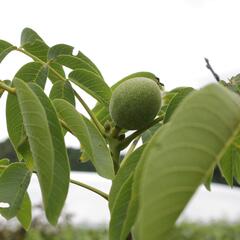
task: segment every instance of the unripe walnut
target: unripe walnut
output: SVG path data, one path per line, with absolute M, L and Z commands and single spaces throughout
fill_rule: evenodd
M 129 79 L 118 86 L 114 91 L 111 98 L 110 102 L 109 111 L 112 119 L 119 127 L 130 130 L 141 129 L 145 127 L 150 123 L 151 123 L 159 111 L 161 106 L 161 94 L 160 89 L 158 85 L 154 80 L 142 77 L 137 78 Z

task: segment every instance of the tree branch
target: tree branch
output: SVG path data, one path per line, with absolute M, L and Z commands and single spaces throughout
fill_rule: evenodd
M 220 80 L 220 79 L 219 75 L 215 72 L 210 64 L 208 59 L 206 58 L 204 58 L 206 63 L 206 68 L 210 70 L 217 82 L 221 81 Z

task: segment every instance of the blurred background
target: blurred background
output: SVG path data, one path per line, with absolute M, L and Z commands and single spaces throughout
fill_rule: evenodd
M 0 27 L 0 38 L 19 46 L 21 30 L 26 27 L 34 29 L 50 46 L 60 43 L 70 44 L 85 54 L 98 66 L 108 84 L 112 85 L 127 75 L 139 71 L 149 71 L 157 75 L 164 84 L 167 90 L 180 86 L 191 86 L 197 89 L 216 80 L 205 66 L 204 57 L 208 58 L 211 64 L 222 80 L 227 80 L 240 72 L 239 58 L 240 54 L 240 46 L 239 18 L 240 2 L 236 0 L 127 0 L 101 0 L 76 1 L 72 0 L 33 1 L 27 0 L 18 1 L 10 0 L 1 0 Z M 61 234 L 61 239 L 107 239 L 106 234 L 109 217 L 107 203 L 95 195 L 83 189 L 71 187 L 61 224 L 56 228 L 51 228 L 46 224 L 39 204 L 41 200 L 37 180 L 33 178 L 29 190 L 33 203 L 36 207 L 36 218 L 33 223 L 32 230 L 27 234 L 12 221 L 8 223 L 1 219 L 1 227 L 0 240 L 11 239 L 57 239 Z M 239 204 L 240 194 L 238 187 L 231 189 L 223 185 L 213 185 L 211 194 L 201 187 L 198 192 L 184 213 L 180 222 L 189 222 L 180 224 L 178 230 L 180 239 L 240 239 L 240 227 L 238 223 L 240 210 Z M 98 187 L 108 193 L 111 183 L 95 175 L 93 166 L 89 163 L 80 163 L 79 159 L 80 155 L 79 143 L 72 135 L 66 134 L 66 142 L 74 177 L 78 179 Z M 14 161 L 16 157 L 7 138 L 7 131 L 5 119 L 5 108 L 6 94 L 0 100 L 0 158 L 7 157 Z M 0 79 L 11 79 L 19 68 L 31 59 L 18 53 L 12 52 L 0 65 Z M 95 101 L 90 96 L 77 89 L 89 105 L 93 108 Z M 225 183 L 217 169 L 214 178 L 214 182 Z M 81 106 L 77 105 L 78 110 L 85 113 Z

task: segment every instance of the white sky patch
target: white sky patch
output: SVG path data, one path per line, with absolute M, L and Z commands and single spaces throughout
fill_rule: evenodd
M 111 85 L 127 75 L 139 71 L 150 71 L 157 75 L 165 85 L 168 90 L 178 86 L 191 86 L 197 88 L 215 81 L 212 75 L 205 67 L 204 57 L 208 57 L 214 69 L 220 76 L 224 80 L 240 72 L 239 58 L 240 54 L 239 10 L 240 0 L 171 0 L 167 1 L 159 0 L 130 0 L 114 1 L 110 0 L 68 1 L 52 1 L 42 0 L 36 12 L 36 3 L 30 0 L 18 1 L 10 0 L 1 2 L 1 9 L 11 9 L 11 18 L 8 11 L 2 11 L 0 17 L 1 24 L 0 38 L 19 45 L 21 30 L 25 27 L 30 27 L 36 30 L 50 46 L 60 43 L 69 44 L 87 55 L 99 68 L 108 84 Z M 20 66 L 31 60 L 20 53 L 11 53 L 0 65 L 0 79 L 11 79 Z M 5 97 L 0 98 L 0 141 L 8 137 L 5 122 Z M 66 140 L 68 146 L 79 147 L 78 142 L 68 134 Z M 89 95 L 80 91 L 81 96 L 92 106 L 96 103 Z M 79 103 L 78 110 L 86 115 Z M 58 12 L 53 10 L 58 3 Z

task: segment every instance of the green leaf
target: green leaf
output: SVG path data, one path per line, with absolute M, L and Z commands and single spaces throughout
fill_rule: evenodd
M 183 88 L 178 91 L 171 100 L 167 107 L 164 119 L 164 123 L 168 122 L 173 113 L 177 108 L 185 97 L 193 91 L 194 89 L 190 87 L 185 87 L 187 88 Z
M 233 165 L 234 172 L 234 176 L 237 182 L 240 183 L 240 153 L 239 149 L 238 149 L 233 156 L 234 156 L 234 162 L 233 160 L 234 167 Z
M 48 71 L 47 67 L 37 62 L 29 62 L 19 69 L 15 76 L 16 77 L 26 82 L 34 82 L 36 83 L 44 89 L 47 78 Z
M 124 222 L 122 226 L 121 236 L 121 240 L 125 240 L 128 234 L 131 230 L 136 229 L 136 224 L 137 216 L 139 208 L 139 195 L 141 183 L 141 175 L 144 168 L 145 161 L 139 159 L 136 168 L 134 172 L 132 186 L 131 197 L 129 201 L 127 210 L 127 214 L 124 220 Z M 168 124 L 164 124 L 159 130 L 159 135 L 161 131 L 161 135 L 168 126 Z
M 64 99 L 70 103 L 74 106 L 75 106 L 75 99 L 73 89 L 69 81 L 64 81 L 60 80 L 56 82 L 53 85 L 49 96 L 51 100 L 58 99 Z
M 109 230 L 109 240 L 118 240 L 122 239 L 121 237 L 121 233 L 123 222 L 127 215 L 127 211 L 128 203 L 130 199 L 132 190 L 132 183 L 133 175 L 131 174 L 126 180 L 121 188 L 121 190 L 118 195 L 115 203 L 113 207 L 110 223 Z
M 103 104 L 98 102 L 94 108 L 92 110 L 96 117 L 102 125 L 103 124 L 106 122 L 106 121 L 111 119 L 109 113 L 108 107 L 107 107 Z M 127 80 L 138 77 L 145 77 L 151 79 L 155 81 L 158 81 L 158 78 L 153 74 L 149 72 L 137 72 L 132 74 L 131 74 L 122 79 L 116 83 L 111 87 L 111 91 L 113 91 L 122 83 Z
M 18 47 L 14 46 L 11 44 L 3 40 L 0 40 L 0 64 L 2 61 L 9 53 L 17 48 Z
M 111 96 L 111 91 L 107 84 L 96 74 L 91 71 L 89 71 L 85 69 L 79 69 L 72 71 L 69 75 L 69 80 L 76 84 L 77 85 L 88 93 L 97 100 L 102 103 L 108 107 Z
M 162 98 L 163 101 L 160 113 L 159 114 L 165 113 L 167 110 L 168 106 L 173 98 L 179 93 L 183 91 L 184 93 L 185 89 L 190 89 L 188 88 L 192 89 L 189 87 L 177 87 L 179 88 L 175 88 L 168 92 L 164 92 Z M 187 91 L 188 93 L 188 90 Z M 181 98 L 180 99 L 181 101 Z
M 85 55 L 80 51 L 78 51 L 78 54 L 76 56 L 80 59 L 81 59 L 86 62 L 90 65 L 91 65 L 94 70 L 94 72 L 95 72 L 100 76 L 101 76 L 103 80 L 103 77 L 100 71 L 94 63 Z
M 19 145 L 21 145 L 23 140 L 26 136 L 23 124 L 23 120 L 18 101 L 17 96 L 12 94 L 8 94 L 6 106 L 6 114 L 7 126 L 9 137 L 17 154 L 19 160 L 22 160 L 24 156 L 24 153 L 28 153 L 25 156 L 30 157 L 29 152 L 27 149 L 27 145 L 22 148 L 19 148 Z M 45 83 L 46 79 L 46 68 L 45 68 L 39 63 L 32 62 L 25 65 L 16 73 L 15 78 L 19 78 L 26 82 L 35 82 L 39 84 L 39 85 L 43 87 Z M 25 150 L 23 151 L 25 152 L 21 152 L 21 149 Z M 27 141 L 26 144 L 28 144 Z
M 234 145 L 230 145 L 221 160 L 219 164 L 219 167 L 223 176 L 227 182 L 230 186 L 233 186 L 233 177 L 236 176 L 237 181 L 239 178 L 239 169 L 238 169 L 240 158 L 240 152 L 239 148 Z
M 22 204 L 17 214 L 17 218 L 18 220 L 26 231 L 28 231 L 31 225 L 32 217 L 32 206 L 30 198 L 27 192 L 26 192 L 24 196 Z
M 58 44 L 56 45 L 55 45 L 49 49 L 48 54 L 48 60 L 52 60 L 56 59 L 59 55 L 72 55 L 73 49 L 75 49 L 71 46 L 64 44 Z
M 230 186 L 233 186 L 234 167 L 234 158 L 237 157 L 238 153 L 238 151 L 234 146 L 230 146 L 225 153 L 221 160 L 219 164 L 219 168 L 220 168 L 222 174 L 227 182 Z
M 235 178 L 239 183 L 240 177 L 240 135 L 238 134 L 223 156 L 219 163 L 219 168 L 221 172 L 227 183 L 231 186 L 233 186 L 234 181 L 233 178 Z
M 92 111 L 98 120 L 103 126 L 106 121 L 111 119 L 110 114 L 109 116 L 109 111 L 108 106 L 107 108 L 104 104 L 100 103 L 97 103 L 95 107 L 92 110 Z
M 129 211 L 129 205 L 132 194 L 132 188 L 134 172 L 145 146 L 146 145 L 142 145 L 141 147 L 136 150 L 129 156 L 121 167 L 114 180 L 111 189 L 109 197 L 109 206 L 111 213 L 111 218 L 110 222 L 109 233 L 110 239 L 115 239 L 113 240 L 121 239 L 125 240 L 131 228 L 130 225 L 128 229 L 126 225 L 128 219 L 127 218 Z
M 142 135 L 142 139 L 143 143 L 144 143 L 148 142 L 155 133 L 162 125 L 162 123 L 158 123 L 156 124 L 150 128 L 145 131 Z
M 10 219 L 17 215 L 17 213 L 19 210 L 23 201 L 24 195 L 26 191 L 30 181 L 31 176 L 31 172 L 26 168 L 25 164 L 21 163 L 14 163 L 10 165 L 2 172 L 2 173 L 0 177 L 0 202 L 8 203 L 10 207 L 6 208 L 0 208 L 0 212 L 2 216 L 3 216 L 7 219 Z
M 149 143 L 144 151 L 140 161 L 144 161 L 144 168 L 141 175 L 139 211 L 138 219 L 139 227 L 138 225 L 140 239 L 146 239 L 150 240 L 161 239 L 168 239 L 175 222 L 198 187 L 206 178 L 221 158 L 240 130 L 240 98 L 236 95 L 223 87 L 219 85 L 211 84 L 185 99 L 181 105 L 175 112 L 171 119 L 170 125 L 161 133 L 161 129 L 157 132 Z
M 109 196 L 109 207 L 111 211 L 115 201 L 115 200 L 120 190 L 124 183 L 131 174 L 133 174 L 134 171 L 142 153 L 145 146 L 146 145 L 142 145 L 140 148 L 136 149 L 133 153 L 129 155 L 119 170 L 117 174 L 112 183 L 112 185 Z
M 169 104 L 174 97 L 174 95 L 175 97 L 177 93 L 175 92 L 171 92 L 172 91 L 168 92 L 164 92 L 162 98 L 162 104 L 159 114 L 165 114 L 166 111 Z
M 22 139 L 22 137 L 24 133 L 23 121 L 22 116 L 18 102 L 17 96 L 9 93 L 7 97 L 6 108 L 6 118 L 8 134 L 10 140 L 18 157 L 19 160 L 22 160 L 23 157 L 22 156 L 18 151 L 18 147 Z
M 55 99 L 53 102 L 56 108 L 60 118 L 65 122 L 67 126 L 71 131 L 78 139 L 83 147 L 86 153 L 90 158 L 98 173 L 102 176 L 106 178 L 112 179 L 114 176 L 114 171 L 113 164 L 110 153 L 105 140 L 100 133 L 96 127 L 86 118 L 78 112 L 76 110 L 72 105 L 64 100 L 60 99 Z
M 64 79 L 66 78 L 65 73 L 63 68 L 60 64 L 52 62 L 49 63 L 48 77 L 51 81 L 53 84 L 58 81 L 61 80 L 62 82 L 64 77 Z M 57 75 L 56 73 L 57 71 Z
M 74 70 L 77 69 L 82 68 L 95 73 L 101 77 L 97 71 L 90 65 L 82 59 L 77 57 L 78 56 L 65 55 L 61 55 L 57 57 L 55 61 L 58 63 L 63 65 L 69 68 Z
M 48 55 L 48 59 L 50 60 L 54 60 L 59 63 L 67 67 L 72 69 L 83 68 L 85 69 L 93 72 L 100 76 L 103 81 L 103 78 L 101 74 L 101 73 L 94 63 L 86 56 L 81 52 L 79 50 L 77 55 L 73 55 L 73 47 L 65 44 L 57 44 L 49 49 Z
M 28 138 L 26 135 L 25 130 L 22 135 L 22 138 L 18 144 L 17 149 L 17 150 L 21 155 L 23 159 L 27 166 L 30 170 L 34 170 L 34 164 L 32 154 L 29 143 Z
M 81 151 L 79 160 L 82 162 L 86 162 L 90 160 L 90 158 L 87 154 L 86 151 L 85 151 L 83 146 L 81 146 Z
M 70 179 L 70 167 L 66 148 L 62 131 L 61 126 L 57 117 L 56 111 L 51 102 L 38 85 L 34 84 L 30 84 L 31 88 L 38 97 L 41 103 L 44 108 L 47 118 L 51 136 L 51 140 L 53 145 L 54 153 L 54 160 L 53 165 L 52 180 L 51 189 L 49 193 L 47 204 L 45 209 L 48 220 L 53 224 L 56 224 L 57 222 L 66 199 L 68 191 Z
M 26 44 L 32 43 L 36 41 L 37 40 L 43 41 L 43 40 L 35 31 L 30 28 L 24 28 L 21 34 L 21 46 L 24 46 Z
M 204 184 L 207 190 L 210 191 L 211 191 L 211 184 L 214 172 L 214 167 L 211 172 L 210 170 L 210 173 L 207 175 L 205 181 L 204 179 Z
M 25 49 L 25 50 L 43 61 L 47 62 L 47 56 L 49 47 L 47 45 L 39 35 L 33 30 L 29 28 L 24 28 L 21 35 L 21 47 Z
M 28 85 L 19 79 L 15 78 L 13 81 L 15 86 L 18 100 L 23 119 L 23 123 L 25 128 L 33 158 L 38 173 L 38 177 L 42 193 L 45 210 L 48 208 L 48 204 L 49 196 L 52 190 L 53 173 L 54 163 L 54 151 L 51 134 L 48 123 L 48 120 L 46 115 L 45 110 L 38 98 Z
M 32 156 L 29 145 L 28 141 L 23 124 L 23 120 L 21 112 L 18 101 L 17 96 L 12 94 L 8 94 L 7 102 L 6 107 L 6 114 L 7 126 L 9 138 L 13 146 L 19 160 L 20 161 L 24 160 L 29 168 L 29 169 L 33 169 Z

